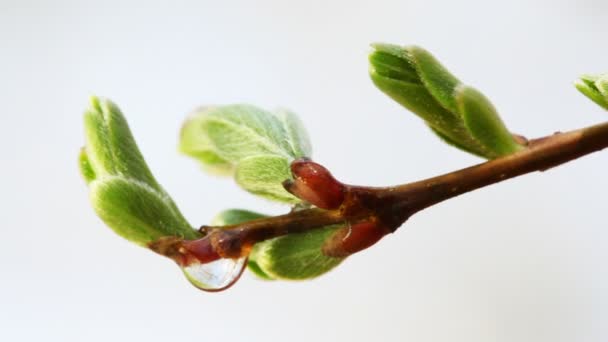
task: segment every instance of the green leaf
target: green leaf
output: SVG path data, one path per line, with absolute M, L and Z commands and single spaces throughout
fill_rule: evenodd
M 297 234 L 292 234 L 259 243 L 254 246 L 250 256 L 261 270 L 268 276 L 275 279 L 292 280 L 303 280 L 317 277 L 329 271 L 341 263 L 345 259 L 325 256 L 321 250 L 323 243 L 340 227 L 332 226 Z
M 370 64 L 370 77 L 378 88 L 400 104 L 422 118 L 431 129 L 437 135 L 445 142 L 460 149 L 485 158 L 492 159 L 518 150 L 519 146 L 515 144 L 503 124 L 489 101 L 479 93 L 475 97 L 479 105 L 483 99 L 483 106 L 478 107 L 484 111 L 465 118 L 460 110 L 455 90 L 464 85 L 444 67 L 427 51 L 419 47 L 413 46 L 402 47 L 388 44 L 373 44 L 369 58 Z M 484 121 L 476 117 L 483 115 Z M 507 134 L 510 139 L 506 139 Z
M 447 127 L 458 124 L 457 120 L 450 117 L 450 113 L 442 107 L 428 92 L 424 86 L 389 78 L 373 69 L 370 74 L 372 80 L 377 87 L 394 100 L 433 126 L 442 127 Z
M 411 57 L 412 63 L 415 67 L 421 80 L 427 89 L 439 103 L 451 113 L 453 114 L 457 113 L 455 100 L 453 96 L 454 90 L 461 82 L 442 66 L 428 51 L 416 46 L 411 46 L 406 48 L 407 52 Z
M 85 180 L 87 184 L 94 180 L 96 177 L 95 172 L 92 167 L 88 159 L 88 157 L 85 149 L 84 147 L 80 149 L 79 160 L 79 165 L 81 174 Z
M 266 215 L 246 210 L 240 209 L 228 209 L 223 211 L 218 214 L 212 219 L 211 224 L 215 226 L 220 226 L 233 225 L 257 219 L 262 218 L 269 217 Z
M 344 259 L 328 257 L 322 253 L 321 248 L 326 239 L 337 230 L 338 226 L 329 226 L 298 234 L 291 234 L 258 243 L 254 246 L 249 257 L 248 269 L 260 278 L 267 280 L 281 279 L 288 280 L 300 280 L 314 278 L 327 272 L 339 264 Z M 231 209 L 221 212 L 213 221 L 213 225 L 232 225 L 264 217 L 264 215 L 245 210 Z
M 275 115 L 281 120 L 287 136 L 286 140 L 291 148 L 291 153 L 295 158 L 304 157 L 310 157 L 312 154 L 312 146 L 305 128 L 303 124 L 296 114 L 286 109 L 280 109 L 275 112 Z
M 218 156 L 208 136 L 201 131 L 201 126 L 205 116 L 198 113 L 205 113 L 210 108 L 200 108 L 183 124 L 180 135 L 179 150 L 183 153 L 199 160 L 204 170 L 210 173 L 218 175 L 231 175 L 234 171 L 234 165 Z
M 596 80 L 595 85 L 598 90 L 606 100 L 608 103 L 608 74 L 607 74 L 602 77 L 600 77 Z
M 254 274 L 254 275 L 263 280 L 270 281 L 276 280 L 277 279 L 273 278 L 264 272 L 261 267 L 260 267 L 256 261 L 250 258 L 249 257 L 247 267 L 248 265 L 248 270 Z
M 80 171 L 90 187 L 90 197 L 93 207 L 101 219 L 120 236 L 140 245 L 145 245 L 161 237 L 174 236 L 192 239 L 200 236 L 188 223 L 181 214 L 172 200 L 156 181 L 147 166 L 133 138 L 127 123 L 117 106 L 108 100 L 93 97 L 91 101 L 91 106 L 85 113 L 85 135 L 86 143 L 79 156 Z
M 249 192 L 271 200 L 289 203 L 299 203 L 301 200 L 287 192 L 282 185 L 282 181 L 292 178 L 289 169 L 289 164 L 288 160 L 280 156 L 272 155 L 260 155 L 242 159 L 238 164 L 235 175 L 235 179 L 238 185 Z
M 446 128 L 458 124 L 458 120 L 435 99 L 422 82 L 406 49 L 398 46 L 386 44 L 372 44 L 374 50 L 369 54 L 370 68 L 370 76 L 375 85 L 381 90 L 400 104 L 419 116 L 433 127 L 441 127 Z
M 118 175 L 139 180 L 160 191 L 161 189 L 148 168 L 137 146 L 126 121 L 120 110 L 115 104 L 108 100 L 91 97 L 91 106 L 85 111 L 85 131 L 86 139 L 85 148 L 89 162 L 97 177 L 102 177 L 106 175 Z
M 607 74 L 589 75 L 585 75 L 581 76 L 579 80 L 575 81 L 575 86 L 579 91 L 597 104 L 604 108 L 608 110 L 608 72 Z
M 455 97 L 459 112 L 462 116 L 465 124 L 472 136 L 482 143 L 486 147 L 498 156 L 507 155 L 516 152 L 522 148 L 514 139 L 498 115 L 494 107 L 486 97 L 474 88 L 464 85 L 460 85 L 455 92 Z
M 376 43 L 378 44 L 372 44 L 373 51 L 369 56 L 371 71 L 377 74 L 387 78 L 404 82 L 421 85 L 422 83 L 415 68 L 410 59 L 406 51 L 400 47 L 395 45 Z
M 175 236 L 187 239 L 194 239 L 201 236 L 193 229 L 176 209 L 171 199 L 160 193 L 146 184 L 129 178 L 108 176 L 95 181 L 90 184 L 90 196 L 93 207 L 99 216 L 107 225 L 124 238 L 141 245 L 145 245 L 162 237 Z
M 237 182 L 241 187 L 250 192 L 272 200 L 296 204 L 300 201 L 283 189 L 281 183 L 292 176 L 288 166 L 294 159 L 305 156 L 310 156 L 311 152 L 310 142 L 301 122 L 293 113 L 282 109 L 275 114 L 255 107 L 243 104 L 204 108 L 194 113 L 183 125 L 180 142 L 180 151 L 198 160 L 208 169 L 234 174 Z
M 272 154 L 289 158 L 296 158 L 287 139 L 287 134 L 281 121 L 273 114 L 249 105 L 229 105 L 211 109 L 201 123 L 203 132 L 207 135 L 217 154 L 221 158 L 233 163 L 237 163 L 244 158 L 264 154 Z
M 434 134 L 438 136 L 442 141 L 449 145 L 457 148 L 463 151 L 471 153 L 478 156 L 478 157 L 485 158 L 485 156 L 479 152 L 472 150 L 467 147 L 460 144 L 459 142 L 452 140 L 452 138 L 444 134 L 433 127 L 429 125 L 428 126 Z

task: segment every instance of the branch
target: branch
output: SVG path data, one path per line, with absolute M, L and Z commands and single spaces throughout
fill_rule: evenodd
M 339 183 L 343 188 L 343 199 L 339 207 L 328 210 L 315 208 L 296 211 L 283 215 L 254 220 L 235 225 L 219 227 L 203 226 L 200 231 L 206 236 L 198 240 L 187 241 L 177 238 L 164 238 L 153 242 L 148 246 L 156 252 L 171 258 L 180 264 L 187 264 L 193 255 L 197 260 L 206 262 L 222 258 L 234 258 L 247 255 L 254 243 L 288 234 L 303 232 L 334 224 L 344 224 L 349 229 L 323 247 L 329 256 L 344 256 L 368 247 L 387 233 L 393 232 L 414 214 L 433 205 L 476 189 L 532 172 L 546 170 L 608 147 L 608 122 L 564 133 L 559 133 L 525 142 L 526 147 L 518 152 L 470 167 L 420 181 L 392 187 L 370 187 L 346 185 Z M 360 240 L 356 242 L 354 247 L 343 246 L 351 235 Z M 358 226 L 363 233 L 353 234 Z M 371 231 L 369 227 L 369 221 L 373 223 Z M 331 181 L 335 181 L 328 172 Z

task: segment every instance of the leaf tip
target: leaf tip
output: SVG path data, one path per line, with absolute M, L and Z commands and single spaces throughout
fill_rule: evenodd
M 599 75 L 584 74 L 579 77 L 574 83 L 575 88 L 588 98 L 603 108 L 608 110 L 608 74 L 597 74 Z
M 91 95 L 89 98 L 89 107 L 92 111 L 101 113 L 102 111 L 100 101 L 101 101 L 100 97 L 99 97 L 95 95 Z
M 96 177 L 95 171 L 92 166 L 88 158 L 87 152 L 85 147 L 81 147 L 78 159 L 79 166 L 80 172 L 86 183 L 88 184 L 93 181 Z

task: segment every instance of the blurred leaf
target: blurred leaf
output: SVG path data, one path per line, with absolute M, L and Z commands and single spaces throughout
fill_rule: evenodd
M 498 115 L 494 107 L 486 97 L 474 88 L 464 85 L 460 85 L 455 92 L 455 97 L 459 111 L 463 118 L 465 124 L 472 136 L 482 143 L 486 147 L 498 156 L 507 155 L 516 152 L 522 148 L 514 139 Z
M 238 185 L 249 192 L 271 200 L 290 203 L 299 203 L 301 200 L 287 192 L 282 185 L 283 181 L 291 178 L 288 160 L 280 156 L 270 155 L 260 155 L 242 159 L 238 164 L 235 175 L 235 179 Z
M 247 267 L 248 265 L 248 270 L 251 272 L 257 277 L 263 280 L 270 281 L 276 280 L 277 279 L 273 278 L 264 272 L 261 267 L 260 267 L 256 261 L 250 258 L 249 257 Z
M 161 237 L 174 236 L 192 239 L 200 236 L 185 220 L 171 199 L 155 180 L 147 166 L 132 136 L 127 123 L 117 106 L 110 101 L 94 97 L 91 101 L 91 106 L 85 113 L 85 132 L 86 146 L 81 151 L 79 158 L 80 169 L 91 190 L 90 194 L 91 202 L 99 217 L 119 235 L 137 244 L 144 245 Z
M 312 146 L 305 128 L 303 124 L 296 114 L 286 109 L 281 109 L 274 112 L 279 119 L 280 119 L 286 132 L 287 137 L 286 141 L 290 144 L 292 155 L 294 158 L 305 157 L 310 157 L 312 154 Z
M 249 105 L 230 105 L 213 108 L 206 112 L 205 117 L 201 122 L 201 129 L 208 138 L 220 158 L 236 164 L 242 159 L 247 157 L 265 154 L 271 154 L 290 158 L 296 158 L 287 139 L 287 134 L 281 121 L 273 114 Z
M 300 201 L 284 190 L 281 184 L 284 180 L 291 178 L 289 163 L 298 157 L 311 156 L 311 144 L 301 122 L 293 113 L 283 110 L 275 114 L 250 105 L 240 104 L 205 108 L 196 112 L 187 120 L 182 129 L 180 144 L 180 151 L 198 160 L 209 170 L 234 174 L 237 182 L 243 189 L 271 200 L 290 203 L 296 203 Z
M 201 125 L 205 118 L 205 115 L 198 115 L 198 113 L 203 113 L 209 110 L 209 108 L 200 108 L 186 120 L 182 127 L 180 135 L 179 150 L 183 153 L 199 160 L 203 168 L 210 173 L 220 175 L 232 175 L 234 166 L 229 162 L 219 157 L 207 135 L 201 132 Z
M 92 167 L 88 159 L 88 157 L 85 148 L 83 147 L 80 152 L 79 157 L 79 165 L 81 174 L 85 180 L 87 184 L 94 180 L 96 177 L 95 172 Z
M 576 88 L 582 93 L 597 104 L 604 108 L 608 110 L 608 73 L 606 74 L 588 75 L 584 75 L 579 78 L 575 83 Z
M 215 226 L 220 226 L 233 225 L 261 218 L 269 217 L 266 215 L 246 210 L 240 209 L 228 209 L 223 211 L 218 214 L 212 219 L 211 224 Z

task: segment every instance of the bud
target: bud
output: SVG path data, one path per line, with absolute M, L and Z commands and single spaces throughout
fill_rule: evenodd
M 291 170 L 294 180 L 288 180 L 282 183 L 286 190 L 297 197 L 323 209 L 338 209 L 344 200 L 345 186 L 334 178 L 328 170 L 323 166 L 308 159 L 302 158 L 296 160 L 291 163 Z
M 453 75 L 429 52 L 419 47 L 413 46 L 404 47 L 387 44 L 373 44 L 373 49 L 369 56 L 371 79 L 378 88 L 394 100 L 424 120 L 434 133 L 449 144 L 473 154 L 489 159 L 513 153 L 521 148 L 504 125 L 490 101 L 478 91 L 462 83 Z
M 376 221 L 365 221 L 344 227 L 336 231 L 330 238 L 326 240 L 322 248 L 323 254 L 333 257 L 345 257 L 363 250 L 373 245 L 377 242 L 384 236 L 391 232 L 388 228 Z

